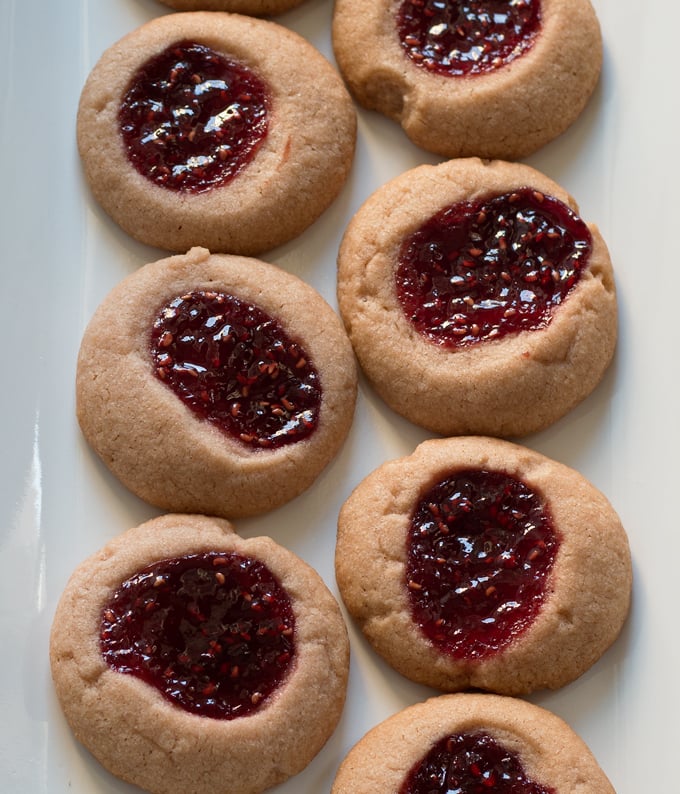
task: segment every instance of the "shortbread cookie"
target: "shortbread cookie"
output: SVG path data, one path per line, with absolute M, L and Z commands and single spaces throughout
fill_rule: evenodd
M 348 641 L 339 606 L 314 569 L 267 537 L 241 539 L 226 521 L 199 516 L 165 515 L 126 532 L 82 563 L 74 572 L 57 607 L 51 635 L 50 658 L 56 692 L 73 733 L 111 773 L 150 792 L 166 794 L 211 794 L 227 790 L 232 794 L 255 794 L 300 772 L 320 750 L 336 726 L 344 704 L 348 670 Z
M 614 789 L 586 744 L 563 720 L 545 709 L 517 699 L 483 694 L 443 695 L 407 708 L 375 727 L 354 746 L 338 771 L 331 794 L 424 794 L 491 791 L 510 794 L 614 794 Z
M 405 677 L 447 692 L 475 688 L 517 696 L 545 688 L 556 689 L 576 679 L 598 660 L 618 636 L 629 610 L 632 575 L 628 539 L 617 515 L 605 497 L 574 470 L 511 442 L 479 437 L 426 440 L 408 457 L 383 464 L 360 483 L 340 510 L 335 570 L 343 600 L 377 652 Z
M 596 387 L 613 356 L 617 332 L 617 305 L 612 267 L 606 245 L 596 227 L 580 219 L 575 201 L 558 184 L 526 165 L 470 158 L 412 169 L 377 190 L 358 211 L 345 232 L 338 258 L 338 304 L 360 363 L 379 394 L 396 411 L 418 425 L 444 435 L 467 434 L 521 436 L 547 427 L 584 399 Z
M 281 269 L 257 260 L 229 255 L 212 255 L 204 249 L 193 249 L 188 253 L 149 264 L 122 281 L 100 304 L 83 337 L 77 367 L 77 415 L 85 437 L 115 475 L 138 496 L 161 509 L 234 517 L 260 513 L 285 503 L 307 489 L 340 448 L 352 423 L 357 384 L 353 352 L 337 315 L 313 288 Z
M 156 18 L 124 37 L 105 52 L 90 74 L 81 95 L 77 126 L 78 145 L 88 183 L 101 206 L 125 231 L 142 242 L 171 251 L 184 252 L 194 245 L 204 245 L 214 251 L 253 255 L 268 250 L 299 235 L 330 205 L 343 185 L 352 162 L 356 128 L 356 113 L 341 79 L 329 62 L 302 37 L 275 23 L 244 16 L 213 12 L 186 12 Z
M 159 0 L 165 5 L 173 9 L 181 11 L 220 11 L 259 16 L 278 14 L 301 5 L 304 0 Z
M 333 25 L 333 44 L 338 65 L 358 102 L 399 122 L 410 139 L 420 147 L 445 157 L 479 156 L 489 158 L 514 159 L 525 157 L 562 133 L 579 116 L 597 84 L 602 62 L 602 45 L 599 25 L 590 0 L 482 0 L 478 2 L 419 0 L 336 0 Z

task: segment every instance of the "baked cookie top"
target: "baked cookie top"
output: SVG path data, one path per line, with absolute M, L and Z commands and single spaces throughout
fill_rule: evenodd
M 319 751 L 336 726 L 344 704 L 348 670 L 348 638 L 337 603 L 316 572 L 290 552 L 265 537 L 242 540 L 226 521 L 193 515 L 167 515 L 152 520 L 117 537 L 75 569 L 58 604 L 51 633 L 50 658 L 56 693 L 74 734 L 111 773 L 152 793 L 203 794 L 224 790 L 225 780 L 234 794 L 256 794 L 300 772 Z
M 308 488 L 341 447 L 352 423 L 357 387 L 357 375 L 352 350 L 337 314 L 311 286 L 276 266 L 245 257 L 217 255 L 200 248 L 144 266 L 117 285 L 98 307 L 84 334 L 78 358 L 76 382 L 77 416 L 86 439 L 115 475 L 138 496 L 161 509 L 234 517 L 260 513 L 285 503 Z
M 440 696 L 407 708 L 384 721 L 369 732 L 353 747 L 338 771 L 331 794 L 429 794 L 452 791 L 479 792 L 488 790 L 523 794 L 614 794 L 614 789 L 586 744 L 563 720 L 545 709 L 518 699 L 485 694 L 458 694 Z
M 556 689 L 574 680 L 598 660 L 618 636 L 629 610 L 632 576 L 627 535 L 609 501 L 577 472 L 534 451 L 504 441 L 479 437 L 427 440 L 407 457 L 383 464 L 358 485 L 339 512 L 335 575 L 344 601 L 375 650 L 393 667 L 411 680 L 449 692 L 477 688 L 510 696 L 545 688 Z
M 258 16 L 273 15 L 281 13 L 301 5 L 304 0 L 158 0 L 167 6 L 178 11 L 219 11 Z
M 330 205 L 345 182 L 353 157 L 356 129 L 356 113 L 340 77 L 328 61 L 302 37 L 275 23 L 234 14 L 214 12 L 191 12 L 163 15 L 136 29 L 107 50 L 90 73 L 81 95 L 77 123 L 78 145 L 87 181 L 100 205 L 128 234 L 145 243 L 170 251 L 184 252 L 194 245 L 204 245 L 212 250 L 251 255 L 268 250 L 299 235 Z
M 474 155 L 489 158 L 514 159 L 525 157 L 562 133 L 580 115 L 597 82 L 602 64 L 602 44 L 598 20 L 589 0 L 485 0 L 470 2 L 431 0 L 336 0 L 333 23 L 333 45 L 339 67 L 358 102 L 399 122 L 410 139 L 420 147 L 448 158 Z
M 362 368 L 382 398 L 399 414 L 431 431 L 445 435 L 467 434 L 520 436 L 543 429 L 567 413 L 596 387 L 612 358 L 617 336 L 617 305 L 613 272 L 607 247 L 597 227 L 581 220 L 575 200 L 552 180 L 527 165 L 471 158 L 413 168 L 377 190 L 362 206 L 347 227 L 338 255 L 338 298 L 340 311 Z

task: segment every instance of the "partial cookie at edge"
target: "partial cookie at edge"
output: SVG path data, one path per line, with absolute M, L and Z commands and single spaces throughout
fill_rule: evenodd
M 175 10 L 182 11 L 197 11 L 201 10 L 212 11 L 220 11 L 258 16 L 279 14 L 300 6 L 305 0 L 158 0 L 163 4 Z
M 563 794 L 614 794 L 614 789 L 584 741 L 561 719 L 547 710 L 521 700 L 493 695 L 461 694 L 440 696 L 406 708 L 379 724 L 354 745 L 339 768 L 330 794 L 391 794 L 400 790 L 410 770 L 424 758 L 433 745 L 447 736 L 466 734 L 485 734 L 517 756 L 526 775 L 538 785 Z
M 459 78 L 435 74 L 414 64 L 404 53 L 398 38 L 395 17 L 400 4 L 395 0 L 336 0 L 333 22 L 333 46 L 338 64 L 353 94 L 361 104 L 384 114 L 401 124 L 407 136 L 418 146 L 447 158 L 471 156 L 520 160 L 563 133 L 581 114 L 598 81 L 602 62 L 602 40 L 598 21 L 590 0 L 542 0 L 542 31 L 530 49 L 510 63 L 489 73 Z

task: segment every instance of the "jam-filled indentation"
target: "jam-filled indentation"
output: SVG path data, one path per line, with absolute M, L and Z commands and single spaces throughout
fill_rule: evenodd
M 119 126 L 128 158 L 138 172 L 155 184 L 174 191 L 198 193 L 226 184 L 250 163 L 267 134 L 270 99 L 268 88 L 259 76 L 246 66 L 196 42 L 184 41 L 172 45 L 145 63 L 132 78 L 119 109 Z
M 531 779 L 527 774 L 519 757 L 487 733 L 481 732 L 453 734 L 440 739 L 423 758 L 410 771 L 398 794 L 486 794 L 491 791 L 497 794 L 555 794 L 555 790 Z
M 541 29 L 541 12 L 539 0 L 403 0 L 397 15 L 397 27 L 400 43 L 407 56 L 418 66 L 438 74 L 448 76 L 471 76 L 488 73 L 510 63 L 531 49 Z
M 413 512 L 408 534 L 405 580 L 413 618 L 424 634 L 438 649 L 456 659 L 476 659 L 486 657 L 506 647 L 532 624 L 546 598 L 548 583 L 559 546 L 559 539 L 548 508 L 541 496 L 520 480 L 503 472 L 472 469 L 458 472 L 434 485 L 420 500 Z
M 579 282 L 588 263 L 592 247 L 592 235 L 583 220 L 562 201 L 529 187 L 483 200 L 457 203 L 441 210 L 403 241 L 398 256 L 395 279 L 398 300 L 407 319 L 423 337 L 445 348 L 459 348 L 519 332 L 541 329 L 549 324 L 555 312 Z
M 253 448 L 272 449 L 300 441 L 310 436 L 318 425 L 322 392 L 319 375 L 302 346 L 288 335 L 276 320 L 254 305 L 229 294 L 197 290 L 172 299 L 158 312 L 151 334 L 151 353 L 155 375 L 173 390 L 176 395 L 201 418 L 210 421 L 239 442 Z
M 136 676 L 157 689 L 172 703 L 192 713 L 218 719 L 232 719 L 250 714 L 264 705 L 285 679 L 295 658 L 295 621 L 289 597 L 277 579 L 261 561 L 230 552 L 215 551 L 158 561 L 123 581 L 102 610 L 100 644 L 103 659 L 115 671 Z

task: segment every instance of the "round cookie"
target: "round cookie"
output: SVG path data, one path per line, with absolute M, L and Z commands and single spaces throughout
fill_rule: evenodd
M 469 158 L 413 168 L 377 190 L 362 206 L 347 227 L 338 256 L 338 304 L 360 364 L 377 391 L 393 410 L 415 423 L 442 435 L 472 434 L 502 436 L 522 436 L 548 427 L 592 392 L 612 359 L 617 337 L 617 307 L 614 278 L 608 250 L 597 227 L 580 220 L 575 200 L 552 180 L 527 165 Z
M 449 692 L 474 688 L 517 696 L 541 689 L 557 689 L 577 678 L 599 659 L 617 637 L 629 611 L 632 577 L 628 538 L 608 500 L 577 472 L 538 453 L 502 440 L 477 437 L 426 440 L 410 456 L 383 464 L 360 483 L 342 507 L 338 522 L 336 577 L 345 604 L 376 651 L 400 673 L 414 681 Z
M 287 502 L 308 488 L 341 447 L 352 423 L 358 379 L 352 349 L 337 315 L 314 289 L 282 269 L 254 259 L 213 253 L 200 248 L 144 266 L 117 285 L 98 307 L 85 332 L 78 357 L 76 388 L 78 421 L 87 440 L 110 469 L 129 489 L 151 504 L 172 512 L 198 512 L 232 518 L 264 512 Z
M 340 77 L 327 60 L 302 37 L 276 23 L 233 14 L 213 12 L 188 12 L 159 16 L 122 38 L 102 55 L 87 79 L 81 95 L 77 123 L 77 140 L 86 178 L 100 206 L 130 235 L 145 243 L 168 251 L 183 252 L 198 244 L 215 251 L 251 255 L 261 253 L 294 238 L 315 221 L 336 197 L 347 177 L 353 158 L 357 115 Z
M 256 16 L 273 15 L 281 13 L 301 5 L 304 0 L 160 0 L 164 5 L 179 11 L 222 11 Z
M 152 793 L 202 794 L 224 790 L 226 780 L 231 794 L 256 794 L 300 772 L 320 750 L 336 726 L 344 704 L 348 670 L 348 640 L 339 607 L 316 572 L 296 556 L 265 537 L 242 540 L 226 521 L 199 516 L 165 515 L 124 533 L 86 560 L 73 573 L 57 607 L 51 635 L 50 656 L 55 688 L 65 715 L 76 737 L 111 773 Z M 257 689 L 257 678 L 274 665 L 282 672 L 266 697 Z M 215 718 L 209 709 L 246 701 Z M 185 566 L 180 579 L 173 574 L 169 562 Z M 255 583 L 246 590 L 242 579 L 244 569 Z M 143 617 L 133 598 L 142 593 Z
M 336 0 L 333 24 L 333 45 L 338 65 L 355 98 L 365 107 L 379 112 L 400 123 L 408 137 L 419 147 L 448 158 L 468 156 L 507 159 L 524 158 L 566 130 L 582 112 L 599 78 L 602 61 L 602 44 L 598 20 L 589 0 L 529 0 L 520 4 L 493 0 L 471 3 L 400 0 Z M 488 22 L 488 15 L 510 22 Z
M 422 792 L 475 791 L 524 791 L 541 794 L 614 794 L 614 789 L 586 744 L 563 720 L 545 709 L 518 699 L 485 694 L 458 694 L 440 696 L 407 708 L 389 718 L 368 732 L 352 749 L 338 771 L 330 794 L 418 794 Z M 426 770 L 432 771 L 433 778 L 425 778 Z M 502 768 L 504 775 L 501 781 L 497 776 Z

